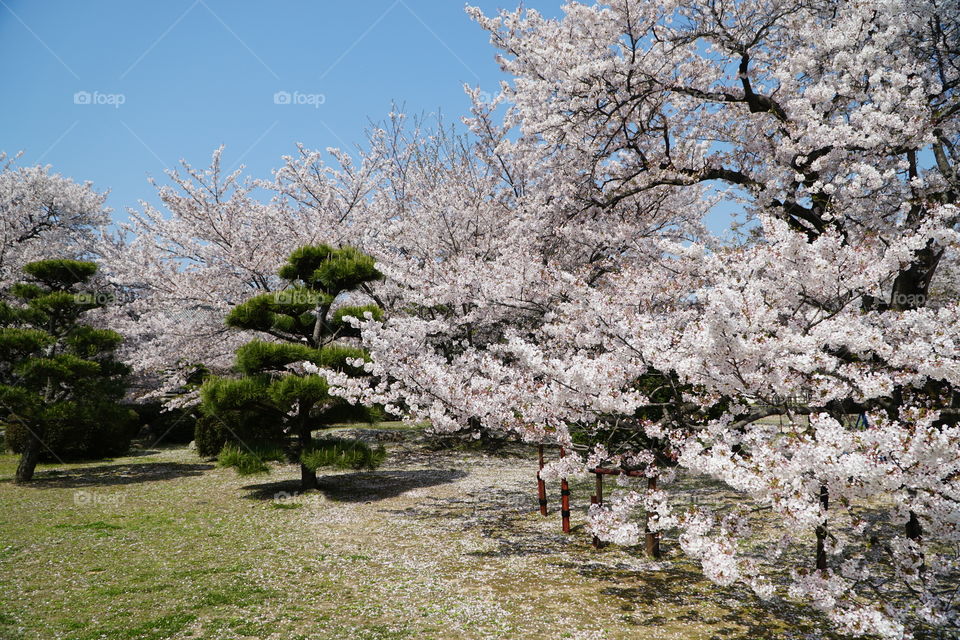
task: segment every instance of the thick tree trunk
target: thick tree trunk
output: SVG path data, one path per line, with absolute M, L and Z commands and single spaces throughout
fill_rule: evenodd
M 922 538 L 923 532 L 922 526 L 915 512 L 910 511 L 910 517 L 906 527 L 906 536 L 912 540 L 918 541 Z
M 828 532 L 825 519 L 824 523 L 816 528 L 816 536 L 817 540 L 816 551 L 816 569 L 820 571 L 827 571 L 827 556 L 825 547 L 825 543 Z M 829 495 L 827 486 L 821 486 L 820 491 L 820 502 L 825 514 L 829 506 Z
M 645 538 L 645 547 L 646 555 L 652 558 L 659 558 L 661 555 L 659 534 L 650 530 L 649 525 L 650 513 L 646 513 Z M 648 478 L 648 490 L 653 491 L 657 490 L 657 480 L 655 476 Z
M 316 472 L 301 464 L 301 491 L 309 491 L 317 488 L 318 484 Z
M 905 532 L 907 537 L 919 545 L 922 541 L 923 531 L 922 525 L 917 515 L 914 511 L 910 511 L 910 517 L 906 525 Z M 925 576 L 925 556 L 921 551 L 920 556 L 920 565 L 918 571 L 921 578 Z
M 15 475 L 15 483 L 24 483 L 32 480 L 36 466 L 38 462 L 41 449 L 41 443 L 32 433 L 21 456 Z
M 907 310 L 920 308 L 926 306 L 930 282 L 943 254 L 943 250 L 935 248 L 931 243 L 917 252 L 913 263 L 905 270 L 899 273 L 893 284 L 890 302 L 890 308 L 894 310 Z

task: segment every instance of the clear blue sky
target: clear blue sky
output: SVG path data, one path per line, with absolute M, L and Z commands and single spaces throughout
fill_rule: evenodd
M 502 77 L 486 33 L 464 14 L 464 4 L 456 0 L 273 0 L 166 0 L 159 2 L 120 0 L 0 0 L 0 77 L 4 78 L 0 107 L 0 150 L 23 153 L 22 164 L 52 164 L 57 172 L 111 191 L 109 203 L 118 219 L 141 199 L 156 201 L 146 176 L 160 178 L 182 158 L 203 168 L 217 145 L 225 144 L 224 165 L 246 164 L 250 173 L 265 178 L 300 141 L 311 148 L 351 147 L 361 140 L 370 119 L 382 120 L 395 100 L 409 113 L 442 111 L 448 119 L 458 118 L 469 107 L 462 84 L 494 88 Z M 561 0 L 526 0 L 525 5 L 551 16 L 560 15 Z M 474 0 L 487 13 L 516 6 L 511 0 Z M 286 92 L 304 104 L 275 104 L 275 93 Z

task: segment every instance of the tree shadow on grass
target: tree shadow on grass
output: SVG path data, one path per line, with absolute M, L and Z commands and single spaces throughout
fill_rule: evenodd
M 644 559 L 642 548 L 607 547 L 611 553 L 589 547 L 589 535 L 582 523 L 576 523 L 570 535 L 560 533 L 560 518 L 553 503 L 547 521 L 537 514 L 538 505 L 534 493 L 492 489 L 479 493 L 427 499 L 393 512 L 403 517 L 442 522 L 453 530 L 474 530 L 487 541 L 487 548 L 464 554 L 484 560 L 511 557 L 542 557 L 550 566 L 574 572 L 582 578 L 584 584 L 592 584 L 599 594 L 619 601 L 624 624 L 643 629 L 669 627 L 679 632 L 688 627 L 699 638 L 702 630 L 709 629 L 710 640 L 767 640 L 792 637 L 815 637 L 819 640 L 836 640 L 845 637 L 828 632 L 830 626 L 824 617 L 809 607 L 777 599 L 765 603 L 744 586 L 722 587 L 708 581 L 696 564 L 687 560 L 673 542 L 662 541 L 665 558 L 658 562 Z
M 428 496 L 414 504 L 410 504 L 398 509 L 383 510 L 398 517 L 435 523 L 440 522 L 444 528 L 451 531 L 477 532 L 496 548 L 465 552 L 465 555 L 482 559 L 531 556 L 550 556 L 566 546 L 578 535 L 583 535 L 582 525 L 576 525 L 573 529 L 574 536 L 562 533 L 559 513 L 553 512 L 555 527 L 553 531 L 545 532 L 530 524 L 529 516 L 538 511 L 539 507 L 535 493 L 490 487 L 490 489 L 466 491 L 461 494 L 441 497 Z
M 454 482 L 467 476 L 467 472 L 456 470 L 400 470 L 359 472 L 322 476 L 318 478 L 318 490 L 331 500 L 342 502 L 370 502 L 396 497 L 408 491 Z M 300 480 L 287 480 L 277 482 L 249 485 L 242 487 L 249 492 L 245 498 L 257 500 L 271 500 L 300 493 Z
M 574 569 L 583 577 L 598 582 L 602 594 L 623 600 L 622 610 L 630 612 L 624 621 L 637 626 L 661 626 L 669 622 L 661 613 L 665 604 L 671 612 L 669 618 L 682 623 L 712 625 L 715 638 L 727 638 L 731 640 L 755 640 L 759 638 L 783 638 L 806 634 L 822 640 L 840 640 L 846 637 L 828 631 L 830 625 L 823 616 L 809 608 L 779 599 L 763 601 L 743 586 L 722 587 L 707 580 L 701 572 L 674 556 L 661 562 L 657 570 L 641 571 L 595 563 L 558 562 L 553 564 Z M 651 616 L 648 612 L 658 612 Z
M 107 465 L 75 468 L 64 471 L 58 470 L 45 470 L 37 472 L 33 480 L 27 486 L 39 488 L 73 488 L 95 486 L 116 486 L 175 479 L 184 477 L 199 476 L 204 472 L 213 469 L 215 465 L 195 463 L 190 464 L 171 462 L 154 462 L 137 464 Z

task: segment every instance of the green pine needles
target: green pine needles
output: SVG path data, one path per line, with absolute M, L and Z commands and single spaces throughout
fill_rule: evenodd
M 6 423 L 6 445 L 22 455 L 14 478 L 18 482 L 31 481 L 37 463 L 44 455 L 53 458 L 80 457 L 97 458 L 126 452 L 136 425 L 135 414 L 120 404 L 126 392 L 128 368 L 116 359 L 115 353 L 123 338 L 115 332 L 82 323 L 83 314 L 102 304 L 101 298 L 83 290 L 97 271 L 97 265 L 91 262 L 52 259 L 29 263 L 22 268 L 29 279 L 11 286 L 0 303 L 0 421 Z
M 286 457 L 286 453 L 282 447 L 258 446 L 248 449 L 243 446 L 229 441 L 223 447 L 218 456 L 217 466 L 233 468 L 241 476 L 260 474 L 269 472 L 268 461 L 283 461 Z
M 241 475 L 269 471 L 267 462 L 283 458 L 300 464 L 302 490 L 316 488 L 316 470 L 323 468 L 350 469 L 375 469 L 386 456 L 382 448 L 374 449 L 360 442 L 340 439 L 313 439 L 314 432 L 346 420 L 374 420 L 375 409 L 351 404 L 332 394 L 325 376 L 304 371 L 302 362 L 357 378 L 368 375 L 357 363 L 370 359 L 358 344 L 359 332 L 351 323 L 351 318 L 382 317 L 382 310 L 376 305 L 344 305 L 344 298 L 369 293 L 369 284 L 381 278 L 372 258 L 350 247 L 336 248 L 322 245 L 301 247 L 293 252 L 278 273 L 288 286 L 279 291 L 260 294 L 233 308 L 226 318 L 227 326 L 263 334 L 264 338 L 251 340 L 236 351 L 235 363 L 236 377 L 210 377 L 201 389 L 203 419 L 199 420 L 197 438 L 208 450 L 223 442 L 218 458 L 219 465 L 234 467 Z

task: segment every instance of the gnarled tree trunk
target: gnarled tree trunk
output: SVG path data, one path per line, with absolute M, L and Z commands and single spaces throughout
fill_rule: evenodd
M 38 438 L 31 433 L 30 437 L 22 454 L 17 468 L 14 481 L 17 483 L 24 483 L 32 480 L 39 457 L 41 449 L 41 444 Z

